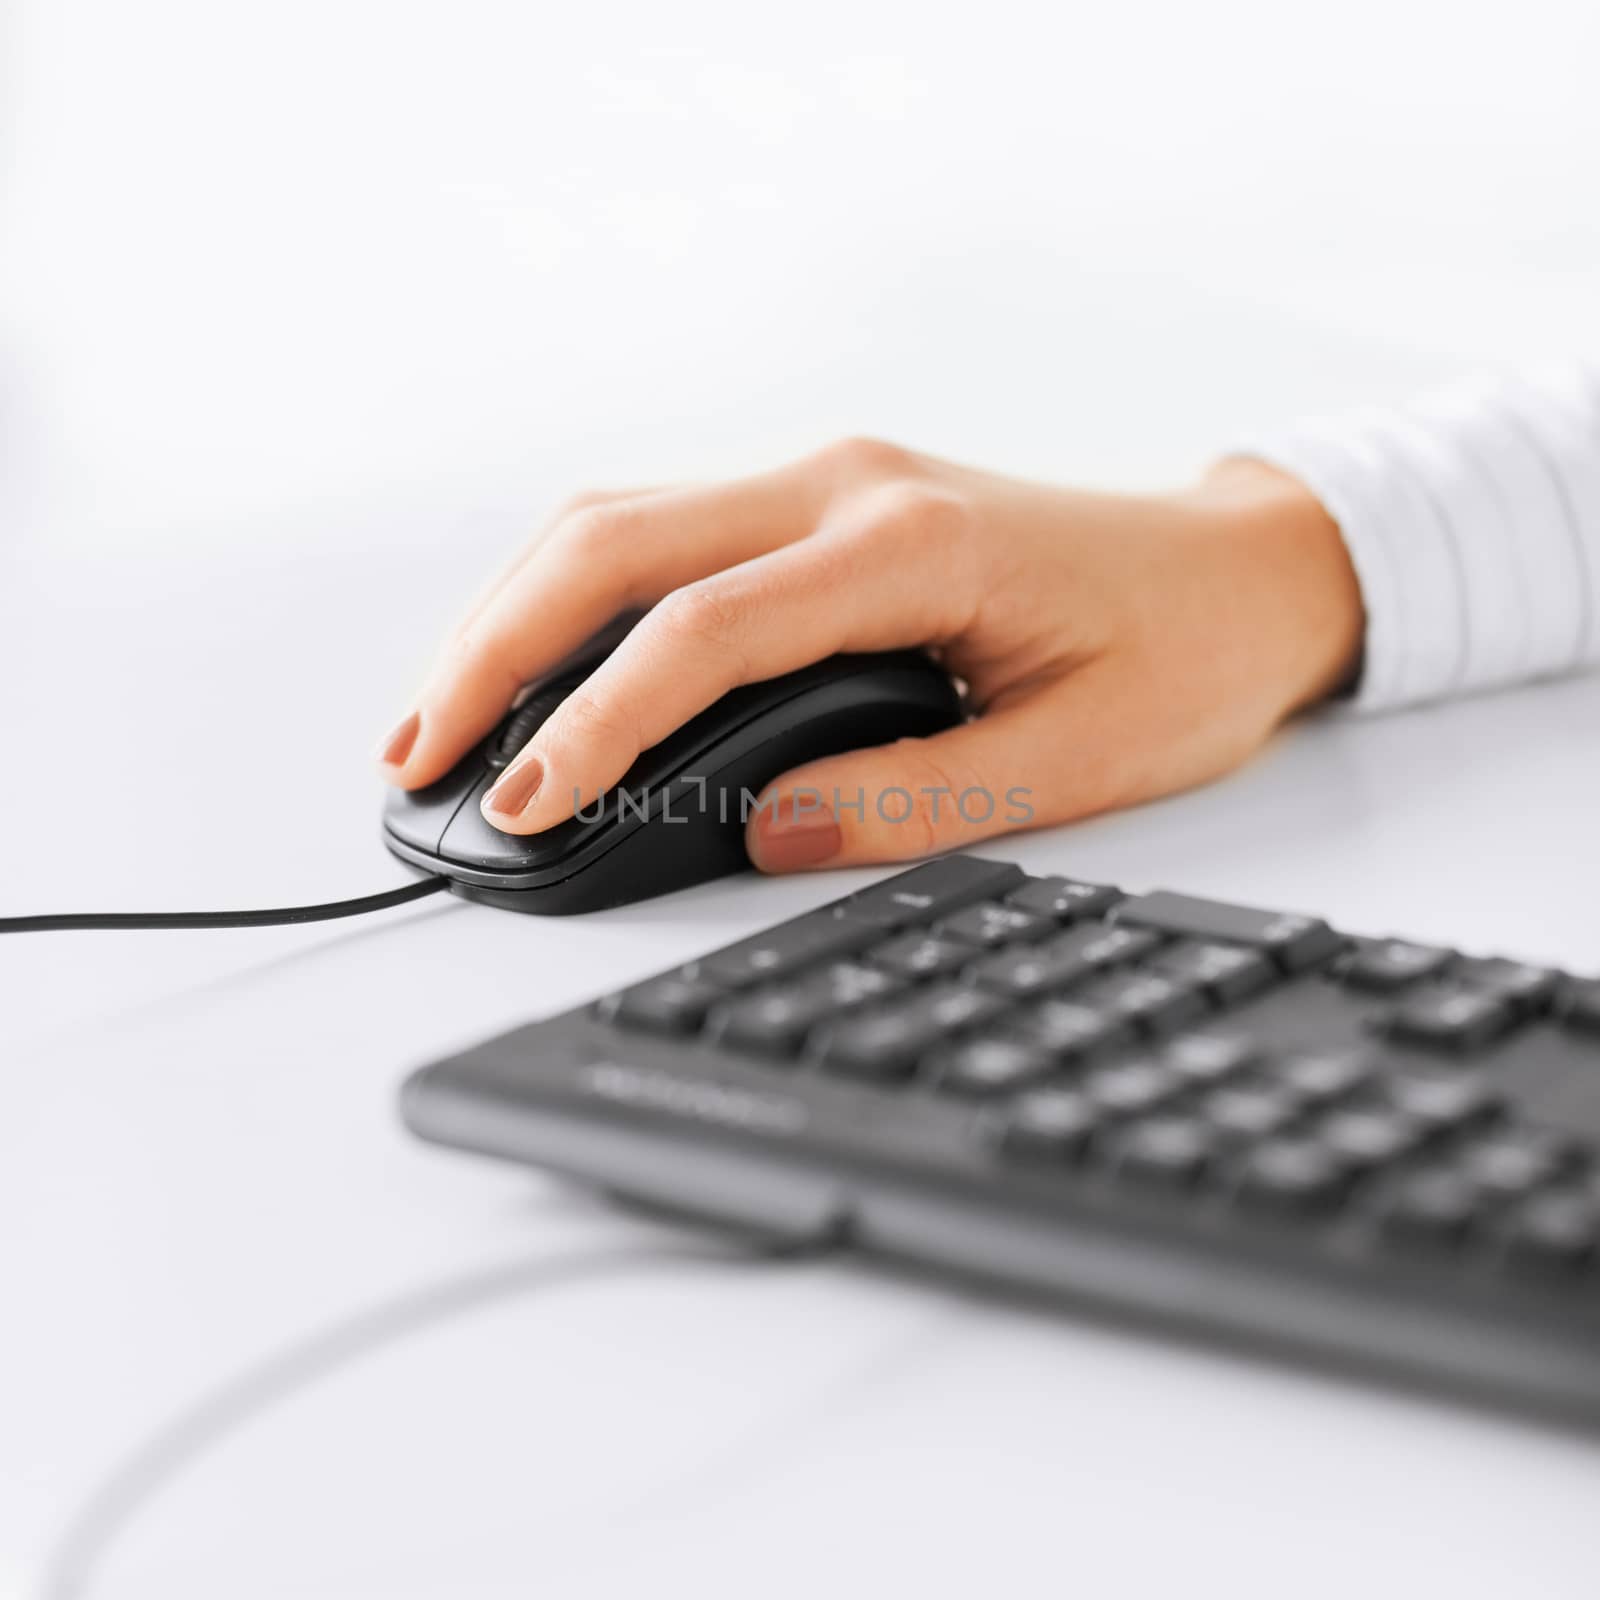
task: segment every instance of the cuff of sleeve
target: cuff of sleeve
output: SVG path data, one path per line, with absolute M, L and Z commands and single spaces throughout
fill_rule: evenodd
M 1361 589 L 1366 618 L 1362 671 L 1347 699 L 1358 711 L 1388 710 L 1448 694 L 1459 683 L 1466 644 L 1459 595 L 1460 580 L 1449 546 L 1449 535 L 1412 483 L 1397 478 L 1393 463 L 1353 418 L 1334 424 L 1308 422 L 1286 431 L 1245 440 L 1234 453 L 1253 457 L 1297 477 L 1320 501 L 1340 528 Z
M 1361 587 L 1367 617 L 1363 673 L 1350 700 L 1358 709 L 1386 709 L 1575 670 L 1600 658 L 1600 369 L 1577 369 L 1507 380 L 1474 380 L 1426 395 L 1404 408 L 1317 420 L 1243 442 L 1240 450 L 1295 476 L 1315 494 L 1341 529 Z

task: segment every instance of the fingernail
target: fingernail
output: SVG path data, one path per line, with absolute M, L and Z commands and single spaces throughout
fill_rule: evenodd
M 764 808 L 759 811 L 751 849 L 756 864 L 764 870 L 782 872 L 818 865 L 836 856 L 842 848 L 842 832 L 832 811 L 818 800 L 802 795 L 783 796 L 770 811 Z
M 507 769 L 485 795 L 482 808 L 510 819 L 519 816 L 538 792 L 544 775 L 543 763 L 535 756 L 525 755 L 517 764 Z
M 402 765 L 408 757 L 414 744 L 420 725 L 419 713 L 413 711 L 395 728 L 379 748 L 378 759 L 384 764 L 394 766 Z

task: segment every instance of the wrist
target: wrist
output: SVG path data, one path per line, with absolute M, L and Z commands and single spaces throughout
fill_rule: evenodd
M 1297 477 L 1252 458 L 1232 457 L 1214 464 L 1185 498 L 1217 521 L 1219 534 L 1235 543 L 1242 569 L 1250 571 L 1261 588 L 1262 618 L 1282 657 L 1287 716 L 1347 688 L 1358 673 L 1366 619 L 1360 585 L 1340 528 L 1321 501 Z

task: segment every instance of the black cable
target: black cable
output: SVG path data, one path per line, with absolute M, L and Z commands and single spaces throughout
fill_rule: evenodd
M 0 918 L 0 934 L 26 932 L 129 929 L 187 929 L 266 926 L 315 922 L 363 914 L 407 903 L 444 890 L 449 881 L 442 876 L 433 876 L 396 889 L 347 900 L 303 906 L 228 912 L 78 913 L 49 914 Z

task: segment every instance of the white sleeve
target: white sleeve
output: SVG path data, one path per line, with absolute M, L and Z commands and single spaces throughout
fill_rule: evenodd
M 1600 366 L 1465 383 L 1421 398 L 1404 408 L 1315 420 L 1244 441 L 1237 453 L 1259 458 L 1303 480 L 1340 525 L 1361 586 L 1367 617 L 1363 672 L 1352 699 L 1359 708 L 1382 709 L 1573 671 L 1600 663 Z

